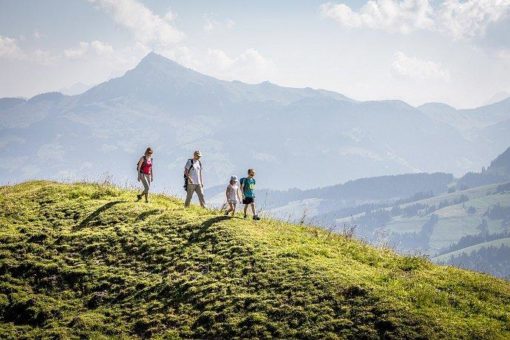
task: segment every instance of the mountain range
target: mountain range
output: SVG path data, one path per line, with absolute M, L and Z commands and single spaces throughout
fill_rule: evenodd
M 7 98 L 0 99 L 0 183 L 11 183 L 34 178 L 67 179 L 74 180 L 106 178 L 117 183 L 132 185 L 136 183 L 134 165 L 147 145 L 155 148 L 155 190 L 181 193 L 182 167 L 194 149 L 200 149 L 204 155 L 205 180 L 208 186 L 224 183 L 231 174 L 243 175 L 248 167 L 257 168 L 260 186 L 275 189 L 299 188 L 306 189 L 336 184 L 357 178 L 423 172 L 446 172 L 459 176 L 469 171 L 479 170 L 507 147 L 510 128 L 510 99 L 472 110 L 458 110 L 443 104 L 427 104 L 417 108 L 396 100 L 360 102 L 334 92 L 307 88 L 288 88 L 269 83 L 247 84 L 237 81 L 225 81 L 201 74 L 151 52 L 136 67 L 120 77 L 100 84 L 79 95 L 69 96 L 58 93 L 45 93 L 29 99 Z

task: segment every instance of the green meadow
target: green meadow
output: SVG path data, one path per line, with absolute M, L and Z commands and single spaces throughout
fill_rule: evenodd
M 224 217 L 220 212 L 193 207 L 185 211 L 182 200 L 162 195 L 153 196 L 149 204 L 134 202 L 134 192 L 105 184 L 66 184 L 44 181 L 35 181 L 0 188 L 0 339 L 36 338 L 156 338 L 167 339 L 190 338 L 306 338 L 329 339 L 356 338 L 436 339 L 457 338 L 510 339 L 510 283 L 487 275 L 435 264 L 424 258 L 400 256 L 387 248 L 376 248 L 346 235 L 332 233 L 319 228 L 290 224 L 274 220 L 255 221 Z

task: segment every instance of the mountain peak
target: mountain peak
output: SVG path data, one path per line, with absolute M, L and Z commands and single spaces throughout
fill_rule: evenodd
M 148 53 L 145 57 L 141 59 L 135 69 L 142 67 L 162 67 L 167 68 L 171 67 L 173 68 L 188 69 L 175 61 L 163 56 L 152 51 L 152 52 Z
M 214 79 L 210 77 L 184 66 L 173 60 L 154 52 L 150 52 L 140 61 L 136 67 L 127 73 L 133 75 L 139 79 L 165 79 L 174 81 L 176 80 L 188 82 L 189 81 L 198 82 L 202 82 L 206 79 Z

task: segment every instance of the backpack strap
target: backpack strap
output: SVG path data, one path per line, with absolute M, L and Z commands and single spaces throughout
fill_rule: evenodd
M 191 163 L 190 164 L 189 168 L 187 168 L 188 174 L 189 177 L 190 172 L 193 167 L 193 159 L 189 159 L 187 160 Z
M 144 155 L 141 157 L 143 158 L 143 162 L 142 163 L 139 167 L 138 171 L 141 172 L 142 170 L 142 169 L 146 163 L 146 156 Z

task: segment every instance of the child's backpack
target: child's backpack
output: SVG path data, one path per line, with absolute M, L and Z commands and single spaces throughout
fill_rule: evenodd
M 245 190 L 244 183 L 246 180 L 246 178 L 244 177 L 239 180 L 241 188 L 242 188 L 242 191 L 244 194 Z

